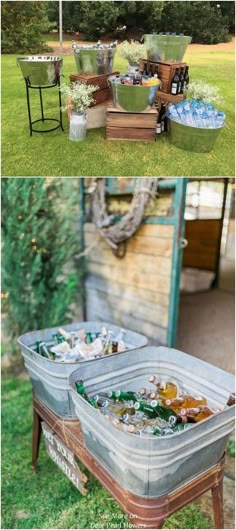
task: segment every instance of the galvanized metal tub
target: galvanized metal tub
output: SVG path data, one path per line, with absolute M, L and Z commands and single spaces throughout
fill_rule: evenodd
M 100 49 L 98 48 L 92 49 L 81 46 L 76 48 L 74 48 L 74 56 L 78 74 L 79 73 L 95 74 L 99 75 L 106 74 L 113 72 L 113 64 L 116 51 L 116 47 L 110 48 L 106 48 Z
M 17 64 L 21 69 L 24 78 L 27 78 L 30 85 L 35 86 L 50 86 L 58 83 L 60 79 L 62 72 L 63 59 L 59 57 L 51 56 L 27 56 L 23 57 L 17 57 Z
M 222 408 L 227 402 L 230 392 L 234 392 L 235 382 L 234 376 L 220 369 L 177 350 L 164 347 L 145 347 L 130 354 L 125 352 L 118 356 L 104 359 L 103 363 L 90 366 L 84 364 L 81 368 L 72 373 L 69 378 L 71 393 L 77 416 L 80 420 L 87 449 L 122 487 L 137 495 L 147 498 L 159 497 L 182 485 L 209 468 L 219 461 L 224 452 L 229 435 L 234 426 L 235 406 L 231 406 L 186 430 L 169 436 L 159 437 L 148 435 L 144 437 L 120 431 L 107 420 L 75 391 L 75 381 L 82 379 L 89 396 L 116 389 L 129 389 L 135 391 L 147 386 L 148 377 L 153 373 L 161 378 L 172 378 L 187 390 L 206 397 L 209 404 Z
M 198 152 L 205 153 L 209 152 L 213 149 L 217 139 L 223 127 L 212 129 L 214 128 L 199 128 L 181 124 L 169 119 L 169 139 L 172 144 L 181 149 L 194 152 Z
M 166 61 L 164 60 L 182 61 L 188 45 L 191 43 L 192 38 L 191 36 L 173 35 L 166 35 L 144 34 L 144 40 L 146 48 L 148 60 L 153 61 Z
M 114 81 L 115 77 L 111 76 L 108 80 L 108 82 L 112 89 L 112 97 L 114 106 L 119 109 L 124 110 L 128 112 L 145 112 L 151 108 L 155 101 L 157 92 L 161 85 L 161 81 L 156 85 L 147 86 L 137 85 L 131 85 L 119 84 Z
M 43 341 L 47 344 L 53 343 L 52 334 L 56 332 L 58 328 L 50 328 L 43 330 L 35 331 L 27 333 L 19 337 L 18 342 L 20 344 L 25 366 L 29 374 L 35 395 L 57 414 L 62 417 L 75 419 L 76 417 L 74 406 L 70 394 L 68 382 L 68 378 L 72 371 L 84 364 L 92 365 L 102 363 L 105 357 L 98 358 L 85 361 L 66 363 L 46 359 L 33 350 L 36 341 Z M 121 328 L 110 323 L 98 322 L 81 322 L 64 326 L 64 329 L 70 331 L 84 329 L 87 331 L 100 332 L 102 325 L 117 334 Z M 135 332 L 126 330 L 124 339 L 128 347 L 129 351 L 146 345 L 147 341 L 146 337 Z M 119 353 L 110 355 L 119 355 Z

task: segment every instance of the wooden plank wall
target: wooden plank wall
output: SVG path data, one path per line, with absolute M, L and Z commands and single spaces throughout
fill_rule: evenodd
M 190 220 L 186 221 L 185 237 L 188 241 L 188 246 L 184 249 L 183 258 L 183 267 L 194 267 L 211 271 L 215 271 L 217 262 L 219 239 L 220 239 L 221 221 L 220 219 L 199 219 L 195 220 Z
M 106 320 L 144 334 L 148 337 L 150 344 L 166 344 L 168 323 L 169 299 L 171 284 L 171 271 L 173 240 L 174 227 L 170 225 L 153 225 L 143 224 L 127 244 L 127 253 L 123 259 L 116 258 L 107 244 L 104 240 L 100 240 L 96 247 L 91 251 L 87 259 L 86 296 L 87 320 Z M 96 235 L 96 229 L 92 223 L 85 223 L 84 227 L 85 233 L 85 246 L 91 245 Z

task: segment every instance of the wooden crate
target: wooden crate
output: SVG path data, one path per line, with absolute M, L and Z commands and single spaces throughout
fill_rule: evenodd
M 150 141 L 154 141 L 156 137 L 156 126 L 158 114 L 156 109 L 154 107 L 149 111 L 140 113 L 128 112 L 117 109 L 113 107 L 108 107 L 106 117 L 106 138 L 113 140 L 128 140 L 132 141 L 137 140 Z
M 183 94 L 174 95 L 166 93 L 163 91 L 158 91 L 157 94 L 156 98 L 156 102 L 159 106 L 162 102 L 163 103 L 166 105 L 171 102 L 171 103 L 175 104 L 179 102 L 184 100 L 186 96 Z
M 155 66 L 158 65 L 158 76 L 162 83 L 161 91 L 170 94 L 171 84 L 172 80 L 174 76 L 176 68 L 184 67 L 184 69 L 187 65 L 187 63 L 170 61 L 161 62 L 161 61 L 157 62 L 141 59 L 139 63 L 141 71 L 143 69 L 144 65 L 144 63 L 147 63 L 147 70 L 149 70 L 149 68 L 150 64 L 155 71 Z
M 104 103 L 112 99 L 112 92 L 108 85 L 107 81 L 109 76 L 118 74 L 120 72 L 116 71 L 109 74 L 95 76 L 94 74 L 74 74 L 70 76 L 70 83 L 78 81 L 95 86 L 99 86 L 99 90 L 93 93 L 93 97 L 95 101 L 91 106 L 92 107 L 99 104 Z

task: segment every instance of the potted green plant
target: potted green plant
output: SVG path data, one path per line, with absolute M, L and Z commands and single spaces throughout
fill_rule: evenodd
M 129 65 L 128 69 L 128 73 L 135 73 L 135 72 L 139 67 L 139 60 L 140 58 L 144 58 L 146 55 L 145 46 L 137 41 L 136 41 L 132 39 L 131 42 L 125 41 L 118 47 L 118 52 L 120 56 L 128 61 Z
M 64 83 L 61 87 L 61 93 L 65 96 L 66 100 L 65 106 L 61 110 L 67 110 L 70 122 L 69 133 L 69 139 L 73 141 L 80 141 L 86 138 L 87 122 L 87 110 L 90 105 L 95 101 L 92 95 L 99 87 L 86 84 L 82 82 L 74 82 L 69 86 Z

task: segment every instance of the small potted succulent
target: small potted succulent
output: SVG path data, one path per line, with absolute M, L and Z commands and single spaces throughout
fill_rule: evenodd
M 61 85 L 61 90 L 62 94 L 66 97 L 66 103 L 62 110 L 67 110 L 70 122 L 69 135 L 69 139 L 73 141 L 80 141 L 86 138 L 87 122 L 87 110 L 90 105 L 94 102 L 92 95 L 99 87 L 86 84 L 82 82 L 74 82 L 69 86 L 65 84 Z
M 139 67 L 139 59 L 144 58 L 146 55 L 146 51 L 145 46 L 137 41 L 133 40 L 132 39 L 129 43 L 126 39 L 118 48 L 118 52 L 121 57 L 126 59 L 128 61 L 129 65 L 127 72 L 131 74 L 131 73 L 135 73 Z

